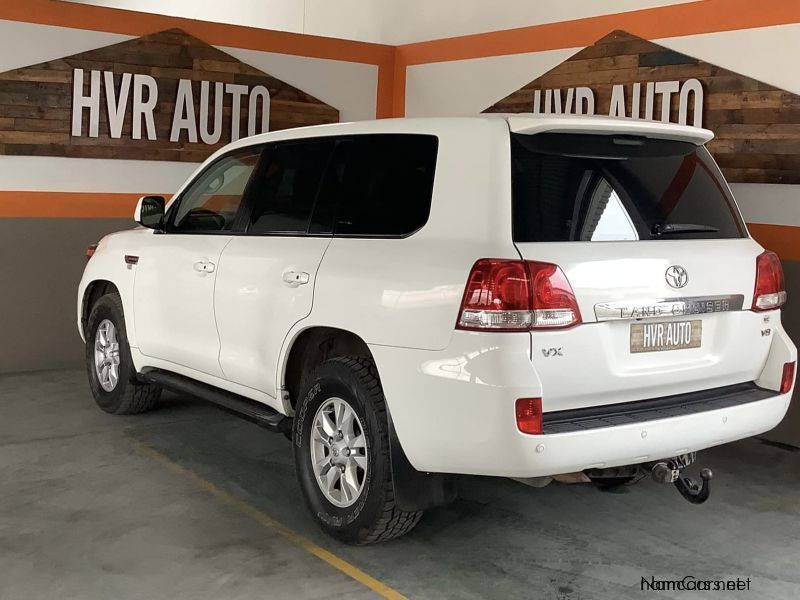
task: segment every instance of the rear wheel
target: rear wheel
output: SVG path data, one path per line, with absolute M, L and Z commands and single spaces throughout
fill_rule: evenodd
M 324 362 L 307 378 L 294 422 L 294 455 L 299 482 L 308 506 L 323 529 L 335 538 L 350 544 L 366 544 L 389 540 L 409 532 L 421 518 L 422 511 L 401 511 L 396 506 L 389 453 L 388 430 L 385 402 L 374 363 L 366 357 L 339 357 Z
M 102 296 L 92 308 L 87 322 L 85 355 L 87 372 L 92 393 L 98 406 L 106 412 L 119 415 L 140 413 L 152 409 L 157 403 L 160 397 L 161 390 L 159 386 L 139 381 L 131 357 L 127 336 L 121 299 L 117 293 Z

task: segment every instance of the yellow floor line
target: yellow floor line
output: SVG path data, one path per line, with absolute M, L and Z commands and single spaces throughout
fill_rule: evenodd
M 293 544 L 301 548 L 375 592 L 383 598 L 397 600 L 406 599 L 402 594 L 365 573 L 361 570 L 327 550 L 319 546 L 312 541 L 275 520 L 256 508 L 235 497 L 188 469 L 180 465 L 158 451 L 132 438 L 131 442 L 137 451 L 157 461 L 221 501 L 253 519 L 260 524 L 276 532 Z

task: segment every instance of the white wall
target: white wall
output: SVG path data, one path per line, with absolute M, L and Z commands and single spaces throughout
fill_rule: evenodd
M 72 2 L 132 10 L 299 33 L 396 45 L 435 39 L 513 28 L 689 2 L 694 0 L 388 0 L 67 0 Z
M 386 0 L 65 0 L 72 2 L 216 22 L 298 33 L 375 42 L 380 41 L 382 7 Z
M 389 44 L 401 44 L 543 24 L 689 2 L 694 0 L 467 0 L 381 0 L 384 7 L 384 21 L 381 34 L 381 42 Z

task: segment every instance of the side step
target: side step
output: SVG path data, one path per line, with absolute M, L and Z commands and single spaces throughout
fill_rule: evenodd
M 265 404 L 241 396 L 191 379 L 171 372 L 158 369 L 140 375 L 142 378 L 172 391 L 197 397 L 212 403 L 229 412 L 274 432 L 282 433 L 288 437 L 291 433 L 291 420 Z

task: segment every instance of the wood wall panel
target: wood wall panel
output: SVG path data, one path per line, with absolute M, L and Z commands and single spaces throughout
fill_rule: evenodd
M 626 105 L 630 117 L 632 84 L 637 82 L 642 84 L 641 106 L 644 107 L 645 84 L 649 82 L 698 79 L 703 86 L 704 98 L 703 126 L 713 130 L 717 136 L 708 146 L 730 182 L 800 184 L 800 96 L 655 44 L 622 31 L 616 31 L 576 54 L 565 62 L 489 107 L 485 112 L 532 112 L 534 90 L 561 89 L 564 95 L 568 88 L 586 86 L 595 91 L 595 114 L 609 114 L 613 84 L 625 85 Z M 675 122 L 678 105 L 678 96 L 672 95 L 671 111 Z M 660 116 L 660 102 L 656 99 L 655 114 Z
M 213 82 L 218 82 L 267 87 L 270 94 L 269 130 L 339 122 L 338 110 L 287 83 L 260 71 L 176 28 L 64 58 L 0 74 L 0 154 L 98 158 L 183 161 L 199 162 L 230 141 L 232 97 L 225 93 L 222 138 L 218 144 L 190 143 L 184 131 L 179 142 L 169 142 L 179 79 L 193 80 L 195 116 L 200 121 L 200 81 L 212 82 L 211 104 L 213 108 Z M 152 75 L 158 84 L 159 100 L 154 112 L 157 140 L 135 140 L 131 138 L 132 124 L 130 105 L 126 112 L 121 139 L 110 138 L 104 94 L 101 94 L 99 138 L 88 137 L 88 110 L 83 111 L 83 137 L 71 136 L 73 72 L 75 68 L 84 70 L 84 94 L 90 94 L 90 70 L 113 71 L 118 93 L 121 73 Z M 247 136 L 248 102 L 245 96 L 241 101 L 240 136 Z

